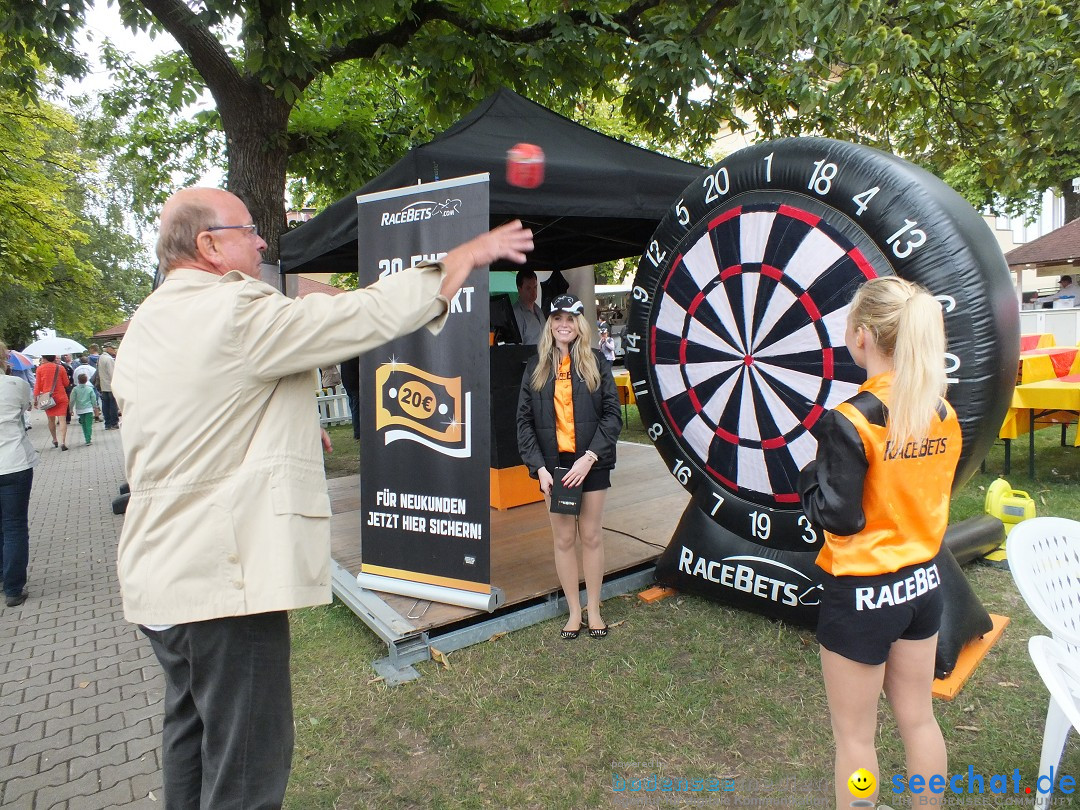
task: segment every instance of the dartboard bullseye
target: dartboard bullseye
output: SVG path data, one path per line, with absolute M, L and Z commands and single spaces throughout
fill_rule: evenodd
M 873 149 L 821 139 L 791 139 L 745 149 L 709 170 L 676 201 L 640 262 L 623 346 L 645 427 L 672 471 L 712 519 L 743 538 L 778 549 L 814 550 L 822 538 L 800 510 L 796 488 L 798 472 L 817 452 L 813 429 L 823 412 L 853 395 L 865 377 L 843 346 L 848 305 L 857 286 L 876 275 L 897 274 L 925 285 L 942 301 L 951 345 L 944 361 L 952 372 L 951 398 L 965 430 L 965 459 L 981 458 L 1001 421 L 986 391 L 1002 384 L 999 364 L 970 339 L 976 333 L 996 348 L 1004 325 L 995 325 L 991 301 L 1001 299 L 1001 279 L 984 271 L 994 254 L 980 250 L 978 232 L 965 233 L 948 208 L 950 190 L 927 173 Z M 958 481 L 971 474 L 962 459 Z
M 756 201 L 748 198 L 779 195 L 745 194 L 689 238 L 687 252 L 674 261 L 660 283 L 655 321 L 649 333 L 649 359 L 655 379 L 656 395 L 666 419 L 708 474 L 728 489 L 759 505 L 786 508 L 798 503 L 794 474 L 814 457 L 816 444 L 809 432 L 823 412 L 853 395 L 866 375 L 851 362 L 843 341 L 847 304 L 857 283 L 877 274 L 863 251 L 870 251 L 883 267 L 871 242 L 862 236 L 860 246 L 794 199 L 789 203 Z

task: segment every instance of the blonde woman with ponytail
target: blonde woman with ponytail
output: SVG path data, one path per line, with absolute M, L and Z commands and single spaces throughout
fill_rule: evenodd
M 875 744 L 878 696 L 883 688 L 893 709 L 905 748 L 907 773 L 925 778 L 947 774 L 946 746 L 932 709 L 931 690 L 942 607 L 940 580 L 935 562 L 948 521 L 950 492 L 962 444 L 956 413 L 945 399 L 945 336 L 941 306 L 925 289 L 895 276 L 869 280 L 857 292 L 850 307 L 845 342 L 855 362 L 866 370 L 868 379 L 856 395 L 825 415 L 814 432 L 818 440 L 817 459 L 802 471 L 799 484 L 804 511 L 814 524 L 824 530 L 825 542 L 816 560 L 824 575 L 817 635 L 836 748 L 834 771 L 837 808 L 851 806 L 848 778 L 864 767 L 880 782 Z M 927 800 L 938 801 L 942 793 L 925 793 Z M 876 791 L 858 797 L 874 800 Z
M 616 442 L 622 426 L 618 396 L 609 363 L 592 347 L 595 342 L 592 327 L 583 314 L 583 303 L 571 295 L 560 295 L 551 302 L 548 318 L 537 345 L 537 355 L 529 360 L 522 379 L 517 416 L 518 450 L 532 477 L 537 479 L 547 502 L 553 534 L 556 571 L 568 605 L 569 617 L 560 634 L 563 640 L 576 640 L 583 627 L 576 548 L 580 538 L 587 599 L 589 637 L 596 639 L 606 638 L 609 630 L 600 613 L 600 593 L 605 569 L 602 536 L 602 518 L 606 489 L 610 487 L 610 470 L 614 467 Z M 550 512 L 550 497 L 556 468 L 568 468 L 561 481 L 568 487 L 582 487 L 580 512 L 577 516 Z

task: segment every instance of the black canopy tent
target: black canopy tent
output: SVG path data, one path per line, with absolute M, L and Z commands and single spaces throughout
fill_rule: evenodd
M 414 148 L 390 169 L 280 239 L 281 273 L 349 272 L 357 268 L 356 195 L 485 172 L 490 174 L 490 213 L 492 226 L 518 217 L 534 230 L 536 246 L 527 265 L 539 269 L 564 269 L 642 254 L 663 213 L 674 204 L 685 187 L 702 172 L 700 167 L 628 144 L 590 130 L 507 89 L 500 89 L 430 143 Z M 544 184 L 535 189 L 519 189 L 505 182 L 506 151 L 520 141 L 541 146 L 546 159 Z

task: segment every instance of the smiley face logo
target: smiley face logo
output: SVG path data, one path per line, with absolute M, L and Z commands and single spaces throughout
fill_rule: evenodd
M 871 772 L 864 768 L 860 768 L 849 776 L 848 785 L 850 793 L 857 798 L 865 798 L 873 794 L 876 787 L 876 781 L 874 776 Z

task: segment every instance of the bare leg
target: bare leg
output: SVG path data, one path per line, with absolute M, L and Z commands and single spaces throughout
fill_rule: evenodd
M 578 520 L 578 531 L 582 545 L 582 562 L 587 593 L 588 623 L 590 628 L 598 629 L 606 626 L 600 614 L 601 592 L 605 567 L 602 524 L 603 510 L 607 490 L 597 490 L 583 493 L 580 514 Z
M 579 589 L 579 576 L 576 552 L 577 522 L 575 516 L 548 512 L 552 529 L 554 542 L 554 555 L 557 574 L 568 605 L 569 615 L 564 630 L 577 630 L 582 622 L 582 616 Z
M 62 418 L 58 418 L 58 425 L 60 437 L 59 441 L 62 446 L 66 446 L 66 439 L 68 428 L 68 424 L 65 419 L 61 417 Z
M 892 644 L 886 666 L 884 685 L 887 698 L 892 707 L 905 748 L 906 764 L 909 779 L 914 774 L 920 774 L 928 781 L 934 774 L 947 775 L 947 754 L 942 734 L 934 714 L 932 702 L 932 685 L 938 635 L 930 638 L 921 640 L 898 640 Z M 938 806 L 942 795 L 926 792 L 924 797 L 931 803 L 927 806 Z
M 47 426 L 54 445 L 58 444 L 56 425 L 57 420 L 56 417 L 47 416 Z
M 875 781 L 880 778 L 875 745 L 878 701 L 886 669 L 884 664 L 874 666 L 853 661 L 822 647 L 820 653 L 823 674 L 836 747 L 834 766 L 836 808 L 849 808 L 853 798 L 847 786 L 848 778 L 857 770 L 864 768 L 873 774 Z M 876 801 L 877 791 L 866 798 Z

